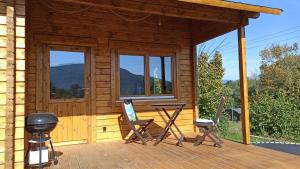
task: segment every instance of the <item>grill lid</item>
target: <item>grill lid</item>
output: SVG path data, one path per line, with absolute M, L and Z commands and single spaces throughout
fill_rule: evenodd
M 26 124 L 29 125 L 34 125 L 51 124 L 56 123 L 58 122 L 58 118 L 53 114 L 55 113 L 47 112 L 43 112 L 39 113 L 34 113 L 27 116 L 27 119 Z

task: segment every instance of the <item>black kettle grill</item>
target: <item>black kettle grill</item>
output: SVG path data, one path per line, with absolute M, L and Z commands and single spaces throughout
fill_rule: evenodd
M 49 162 L 47 163 L 42 163 L 41 158 L 42 158 L 41 153 L 42 147 L 44 143 L 49 141 L 50 143 L 52 153 L 52 157 L 55 165 L 59 162 L 53 148 L 52 141 L 50 136 L 50 132 L 54 130 L 58 122 L 58 118 L 53 114 L 55 113 L 46 112 L 42 112 L 40 113 L 35 113 L 29 114 L 26 118 L 26 129 L 32 136 L 30 140 L 29 141 L 28 148 L 26 153 L 25 160 L 28 161 L 28 156 L 31 149 L 32 144 L 36 144 L 38 145 L 39 155 L 39 164 L 33 166 L 28 163 L 27 162 L 27 166 L 32 167 L 37 166 L 40 168 L 45 165 L 49 164 Z
M 50 133 L 56 127 L 58 120 L 58 118 L 52 113 L 47 112 L 43 113 L 34 113 L 27 116 L 26 121 L 26 130 L 33 135 L 37 134 Z

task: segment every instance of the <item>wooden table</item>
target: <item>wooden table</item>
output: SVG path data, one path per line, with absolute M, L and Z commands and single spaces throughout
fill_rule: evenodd
M 171 132 L 178 141 L 176 145 L 183 146 L 182 141 L 184 141 L 185 137 L 178 127 L 175 123 L 175 121 L 178 116 L 183 109 L 183 107 L 187 104 L 183 103 L 163 103 L 159 104 L 153 104 L 152 106 L 156 109 L 166 125 L 162 132 L 160 134 L 157 138 L 155 143 L 154 144 L 154 145 L 158 145 L 165 137 L 169 130 L 171 131 Z M 180 135 L 180 138 L 178 137 L 172 128 L 173 125 Z M 174 112 L 171 117 L 170 114 L 166 111 L 169 109 L 173 109 L 174 111 Z M 163 116 L 162 112 L 164 112 L 167 117 L 168 117 L 168 122 L 167 119 Z

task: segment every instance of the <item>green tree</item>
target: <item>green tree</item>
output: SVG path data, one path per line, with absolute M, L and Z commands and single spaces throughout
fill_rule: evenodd
M 278 97 L 277 94 L 282 94 L 287 97 L 300 104 L 300 55 L 297 54 L 298 48 L 298 44 L 296 43 L 291 46 L 285 45 L 282 46 L 278 45 L 273 45 L 268 49 L 262 50 L 260 54 L 262 59 L 262 64 L 260 68 L 261 72 L 260 81 L 260 91 L 266 94 L 271 95 L 274 97 Z
M 231 99 L 233 100 L 231 104 L 232 107 L 240 107 L 240 82 L 239 80 L 235 80 L 233 81 L 229 81 L 225 83 L 225 87 L 226 86 L 230 88 L 232 92 L 231 95 Z M 255 96 L 257 93 L 258 86 L 259 80 L 256 76 L 251 76 L 253 77 L 248 78 L 248 94 L 250 98 Z
M 254 135 L 265 135 L 288 140 L 300 141 L 300 88 L 300 56 L 297 54 L 298 50 L 298 45 L 296 43 L 290 46 L 286 45 L 274 45 L 261 51 L 260 55 L 262 59 L 262 64 L 260 68 L 261 72 L 256 92 L 251 99 L 250 107 L 251 109 L 251 130 Z
M 210 60 L 208 54 L 204 52 L 200 53 L 199 57 L 198 58 L 198 64 L 197 68 L 198 74 L 198 96 L 200 117 L 211 118 L 213 118 L 217 109 L 220 99 L 221 95 L 226 97 L 226 105 L 227 105 L 232 102 L 228 100 L 231 92 L 230 88 L 224 86 L 222 81 L 224 74 L 225 69 L 224 71 L 222 60 L 222 56 L 217 50 Z

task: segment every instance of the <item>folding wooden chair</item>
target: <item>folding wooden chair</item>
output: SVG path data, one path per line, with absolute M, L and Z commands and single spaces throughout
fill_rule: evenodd
M 141 140 L 142 144 L 145 145 L 147 140 L 153 140 L 153 138 L 148 131 L 147 128 L 154 120 L 155 119 L 139 120 L 133 107 L 133 103 L 131 99 L 127 99 L 123 101 L 122 106 L 124 116 L 130 127 L 130 128 L 133 132 L 133 133 L 128 139 L 127 138 L 125 143 L 129 143 L 134 141 L 138 139 Z M 145 133 L 147 136 L 145 139 L 143 136 Z M 139 126 L 137 129 L 136 126 Z
M 194 146 L 201 144 L 205 139 L 207 135 L 212 140 L 214 141 L 214 146 L 222 147 L 222 145 L 221 145 L 223 142 L 214 132 L 219 122 L 219 121 L 221 114 L 224 110 L 224 105 L 225 99 L 226 98 L 222 97 L 221 98 L 217 113 L 216 114 L 214 120 L 204 119 L 197 119 L 194 123 L 194 125 L 198 127 L 200 132 L 204 133 L 203 134 L 202 136 L 198 138 L 194 144 Z

